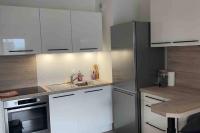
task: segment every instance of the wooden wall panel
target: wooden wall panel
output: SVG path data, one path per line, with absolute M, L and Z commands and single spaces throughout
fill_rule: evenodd
M 6 90 L 18 88 L 29 87 L 37 85 L 37 79 L 36 60 L 36 56 L 34 55 L 27 55 L 25 56 L 0 56 L 0 90 Z
M 196 88 L 200 89 L 200 47 L 198 46 L 193 46 L 191 47 L 172 47 L 167 49 L 168 53 L 167 62 L 168 60 L 168 69 L 171 71 L 175 71 L 176 73 L 176 85 L 179 86 L 194 88 Z

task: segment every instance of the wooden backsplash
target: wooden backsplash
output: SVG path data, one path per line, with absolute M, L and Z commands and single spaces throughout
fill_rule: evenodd
M 190 47 L 172 47 L 167 49 L 168 53 L 168 58 L 167 56 L 168 64 L 168 69 L 171 71 L 175 71 L 176 73 L 176 85 L 179 86 L 194 88 L 196 88 L 200 89 L 200 47 L 198 46 L 194 46 Z
M 28 87 L 37 85 L 37 80 L 36 61 L 36 56 L 34 55 L 28 55 L 24 56 L 1 56 L 0 59 L 0 90 L 5 90 L 19 88 Z

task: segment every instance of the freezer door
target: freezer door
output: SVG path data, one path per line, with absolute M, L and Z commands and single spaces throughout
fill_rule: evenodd
M 135 40 L 134 39 L 135 33 L 133 32 L 135 27 L 134 28 L 134 23 L 127 23 L 123 24 L 112 26 L 111 30 L 112 52 L 111 51 L 112 59 L 112 65 L 113 81 L 114 85 L 127 90 L 132 91 L 136 91 L 135 82 L 135 69 L 136 71 L 135 64 L 135 57 L 134 44 Z
M 137 106 L 137 94 L 132 93 L 124 91 L 124 90 L 116 88 L 113 88 L 113 99 L 114 121 L 114 129 L 115 133 L 138 133 L 138 129 Z

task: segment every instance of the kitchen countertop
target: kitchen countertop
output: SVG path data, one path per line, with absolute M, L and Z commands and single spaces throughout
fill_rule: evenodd
M 90 84 L 86 86 L 79 86 L 61 83 L 61 84 L 46 85 L 42 86 L 41 87 L 47 91 L 45 92 L 35 94 L 25 95 L 20 96 L 16 96 L 8 98 L 4 98 L 0 99 L 0 101 L 4 102 L 5 101 L 16 100 L 18 99 L 33 98 L 35 97 L 48 95 L 61 93 L 68 92 L 76 91 L 79 90 L 88 89 L 92 88 L 91 89 L 96 87 L 100 87 L 110 85 L 113 83 L 110 83 L 102 81 L 93 81 L 93 84 Z M 51 89 L 54 87 L 55 87 L 55 89 Z M 60 87 L 61 86 L 63 87 Z M 57 88 L 59 89 L 56 89 Z
M 190 115 L 195 113 L 200 112 L 200 89 L 189 88 L 179 87 L 168 87 L 164 88 L 154 87 L 148 87 L 150 88 L 145 88 L 141 89 L 141 93 L 142 92 L 150 94 L 164 98 L 169 99 L 169 101 L 164 102 L 152 105 L 151 107 L 151 111 L 155 113 L 159 114 L 166 117 L 179 118 Z

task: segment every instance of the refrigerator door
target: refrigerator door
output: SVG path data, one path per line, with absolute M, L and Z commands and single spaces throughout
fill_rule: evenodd
M 117 88 L 113 88 L 113 107 L 114 113 L 113 111 L 114 119 L 114 132 L 117 133 L 138 133 L 138 128 L 137 119 L 137 94 L 135 93 L 128 92 L 122 89 Z
M 111 27 L 111 33 L 112 53 L 111 51 L 112 58 L 112 62 L 113 70 L 112 68 L 113 78 L 113 85 L 126 90 L 134 92 L 136 91 L 135 78 L 135 57 L 134 44 L 135 40 L 134 35 L 135 37 L 134 28 L 135 28 L 134 23 L 127 23 L 123 24 L 117 25 Z

